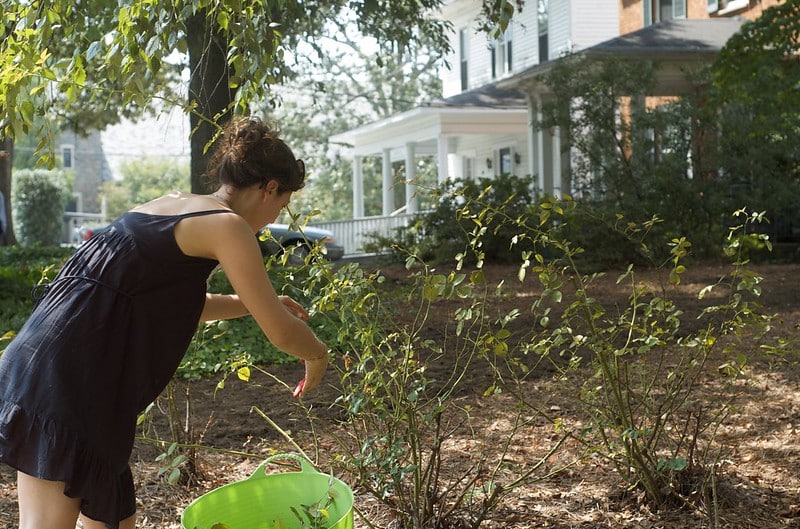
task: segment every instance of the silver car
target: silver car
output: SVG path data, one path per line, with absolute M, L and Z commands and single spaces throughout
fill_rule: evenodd
M 305 260 L 314 246 L 319 245 L 324 256 L 328 259 L 333 261 L 341 259 L 344 254 L 344 247 L 336 243 L 331 231 L 311 226 L 305 226 L 300 231 L 292 229 L 290 225 L 273 223 L 263 227 L 258 234 L 259 243 L 264 254 L 278 255 L 291 249 L 290 262 L 297 263 Z

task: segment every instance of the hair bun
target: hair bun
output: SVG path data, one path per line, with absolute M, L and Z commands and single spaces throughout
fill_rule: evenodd
M 303 187 L 305 174 L 300 172 L 297 160 L 288 145 L 280 139 L 278 130 L 258 117 L 239 117 L 232 120 L 225 129 L 209 162 L 207 173 L 208 177 L 215 177 L 219 184 L 228 184 L 237 187 L 246 187 L 256 184 L 265 185 L 272 179 L 278 182 L 280 192 L 295 191 Z

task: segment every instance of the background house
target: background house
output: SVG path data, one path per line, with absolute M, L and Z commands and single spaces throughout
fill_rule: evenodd
M 597 57 L 625 57 L 631 60 L 664 61 L 656 93 L 631 95 L 673 96 L 687 89 L 684 67 L 708 63 L 746 19 L 756 19 L 764 9 L 781 2 L 774 0 L 540 0 L 526 3 L 522 12 L 516 13 L 504 34 L 494 41 L 478 30 L 476 20 L 481 8 L 480 0 L 451 0 L 441 9 L 441 17 L 452 22 L 450 68 L 442 72 L 443 99 L 336 135 L 329 141 L 350 146 L 348 154 L 353 157 L 353 222 L 323 223 L 343 241 L 349 254 L 362 247 L 364 232 L 386 232 L 404 221 L 396 212 L 416 213 L 414 185 L 406 183 L 405 204 L 394 204 L 391 163 L 404 162 L 406 180 L 414 180 L 414 160 L 421 156 L 433 157 L 437 166 L 438 179 L 489 177 L 504 173 L 536 176 L 536 191 L 557 195 L 571 192 L 569 146 L 565 144 L 565 136 L 558 128 L 539 130 L 534 126 L 545 101 L 552 96 L 542 82 L 552 65 L 567 53 Z M 373 156 L 382 158 L 383 218 L 364 218 L 362 159 Z
M 60 132 L 55 141 L 55 153 L 63 170 L 73 174 L 73 190 L 72 199 L 67 205 L 65 214 L 62 241 L 74 243 L 76 228 L 89 221 L 103 221 L 105 216 L 100 192 L 102 183 L 112 178 L 111 172 L 104 150 L 100 131 L 94 131 L 84 134 L 69 130 Z
M 67 207 L 73 211 L 99 213 L 101 208 L 100 189 L 102 182 L 113 178 L 104 151 L 100 131 L 93 131 L 86 135 L 80 134 L 73 131 L 65 131 L 60 133 L 56 141 L 56 154 L 61 163 L 61 168 L 74 174 L 73 197 L 73 203 Z
M 408 111 L 334 136 L 329 141 L 352 146 L 350 153 L 354 160 L 353 181 L 353 217 L 363 218 L 363 179 L 361 159 L 370 155 L 383 159 L 383 214 L 388 215 L 403 205 L 393 204 L 391 162 L 404 162 L 406 180 L 414 180 L 414 158 L 429 155 L 436 159 L 439 183 L 448 178 L 492 177 L 502 173 L 523 175 L 534 173 L 529 142 L 530 108 L 529 95 L 515 87 L 503 87 L 499 83 L 532 66 L 547 62 L 577 48 L 587 47 L 618 35 L 618 0 L 573 0 L 553 3 L 552 9 L 547 0 L 528 3 L 523 11 L 515 16 L 505 33 L 493 41 L 478 29 L 476 18 L 482 8 L 479 0 L 454 0 L 444 5 L 440 16 L 453 24 L 452 53 L 446 60 L 453 66 L 442 74 L 443 98 Z M 413 187 L 406 191 L 406 212 L 416 212 Z

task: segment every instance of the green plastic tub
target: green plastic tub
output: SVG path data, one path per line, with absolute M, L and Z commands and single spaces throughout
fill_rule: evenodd
M 218 488 L 196 499 L 184 510 L 181 520 L 183 529 L 300 529 L 304 523 L 313 527 L 332 529 L 353 529 L 353 493 L 347 485 L 333 476 L 318 472 L 308 460 L 294 454 L 279 454 L 266 459 L 248 479 Z M 300 471 L 266 474 L 265 469 L 268 464 L 277 459 L 294 459 L 300 463 Z

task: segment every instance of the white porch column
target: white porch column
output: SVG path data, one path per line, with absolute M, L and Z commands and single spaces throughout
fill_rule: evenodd
M 545 131 L 541 128 L 537 128 L 535 136 L 535 141 L 534 150 L 536 151 L 535 160 L 535 169 L 537 185 L 540 192 L 546 193 L 549 191 L 545 189 L 545 173 L 546 169 L 545 164 Z M 542 102 L 541 98 L 537 95 L 536 100 L 536 118 L 537 122 L 541 123 L 543 119 Z
M 387 148 L 383 149 L 382 162 L 382 214 L 386 216 L 390 215 L 395 209 L 394 192 L 394 186 L 391 163 L 391 150 Z
M 364 218 L 364 202 L 363 181 L 362 156 L 355 156 L 353 162 L 352 177 L 353 211 L 353 219 Z
M 416 179 L 415 148 L 415 144 L 412 142 L 406 144 L 405 153 L 405 168 L 406 182 L 405 186 L 406 196 L 406 213 L 416 213 L 418 210 L 418 203 Z
M 444 183 L 450 176 L 449 164 L 450 138 L 446 135 L 438 135 L 437 142 L 437 168 L 438 172 L 437 177 L 437 183 L 440 185 Z
M 541 119 L 541 115 L 539 100 L 539 96 L 528 93 L 527 101 L 528 105 L 528 122 L 527 143 L 528 175 L 536 175 L 535 186 L 537 192 L 542 190 L 541 180 L 542 174 L 537 166 L 540 156 L 537 156 L 536 148 L 539 142 L 539 135 L 541 132 L 537 126 Z
M 557 198 L 561 198 L 562 191 L 562 170 L 563 170 L 561 146 L 562 141 L 561 132 L 561 127 L 557 126 L 553 127 L 552 146 L 553 170 L 553 195 Z

